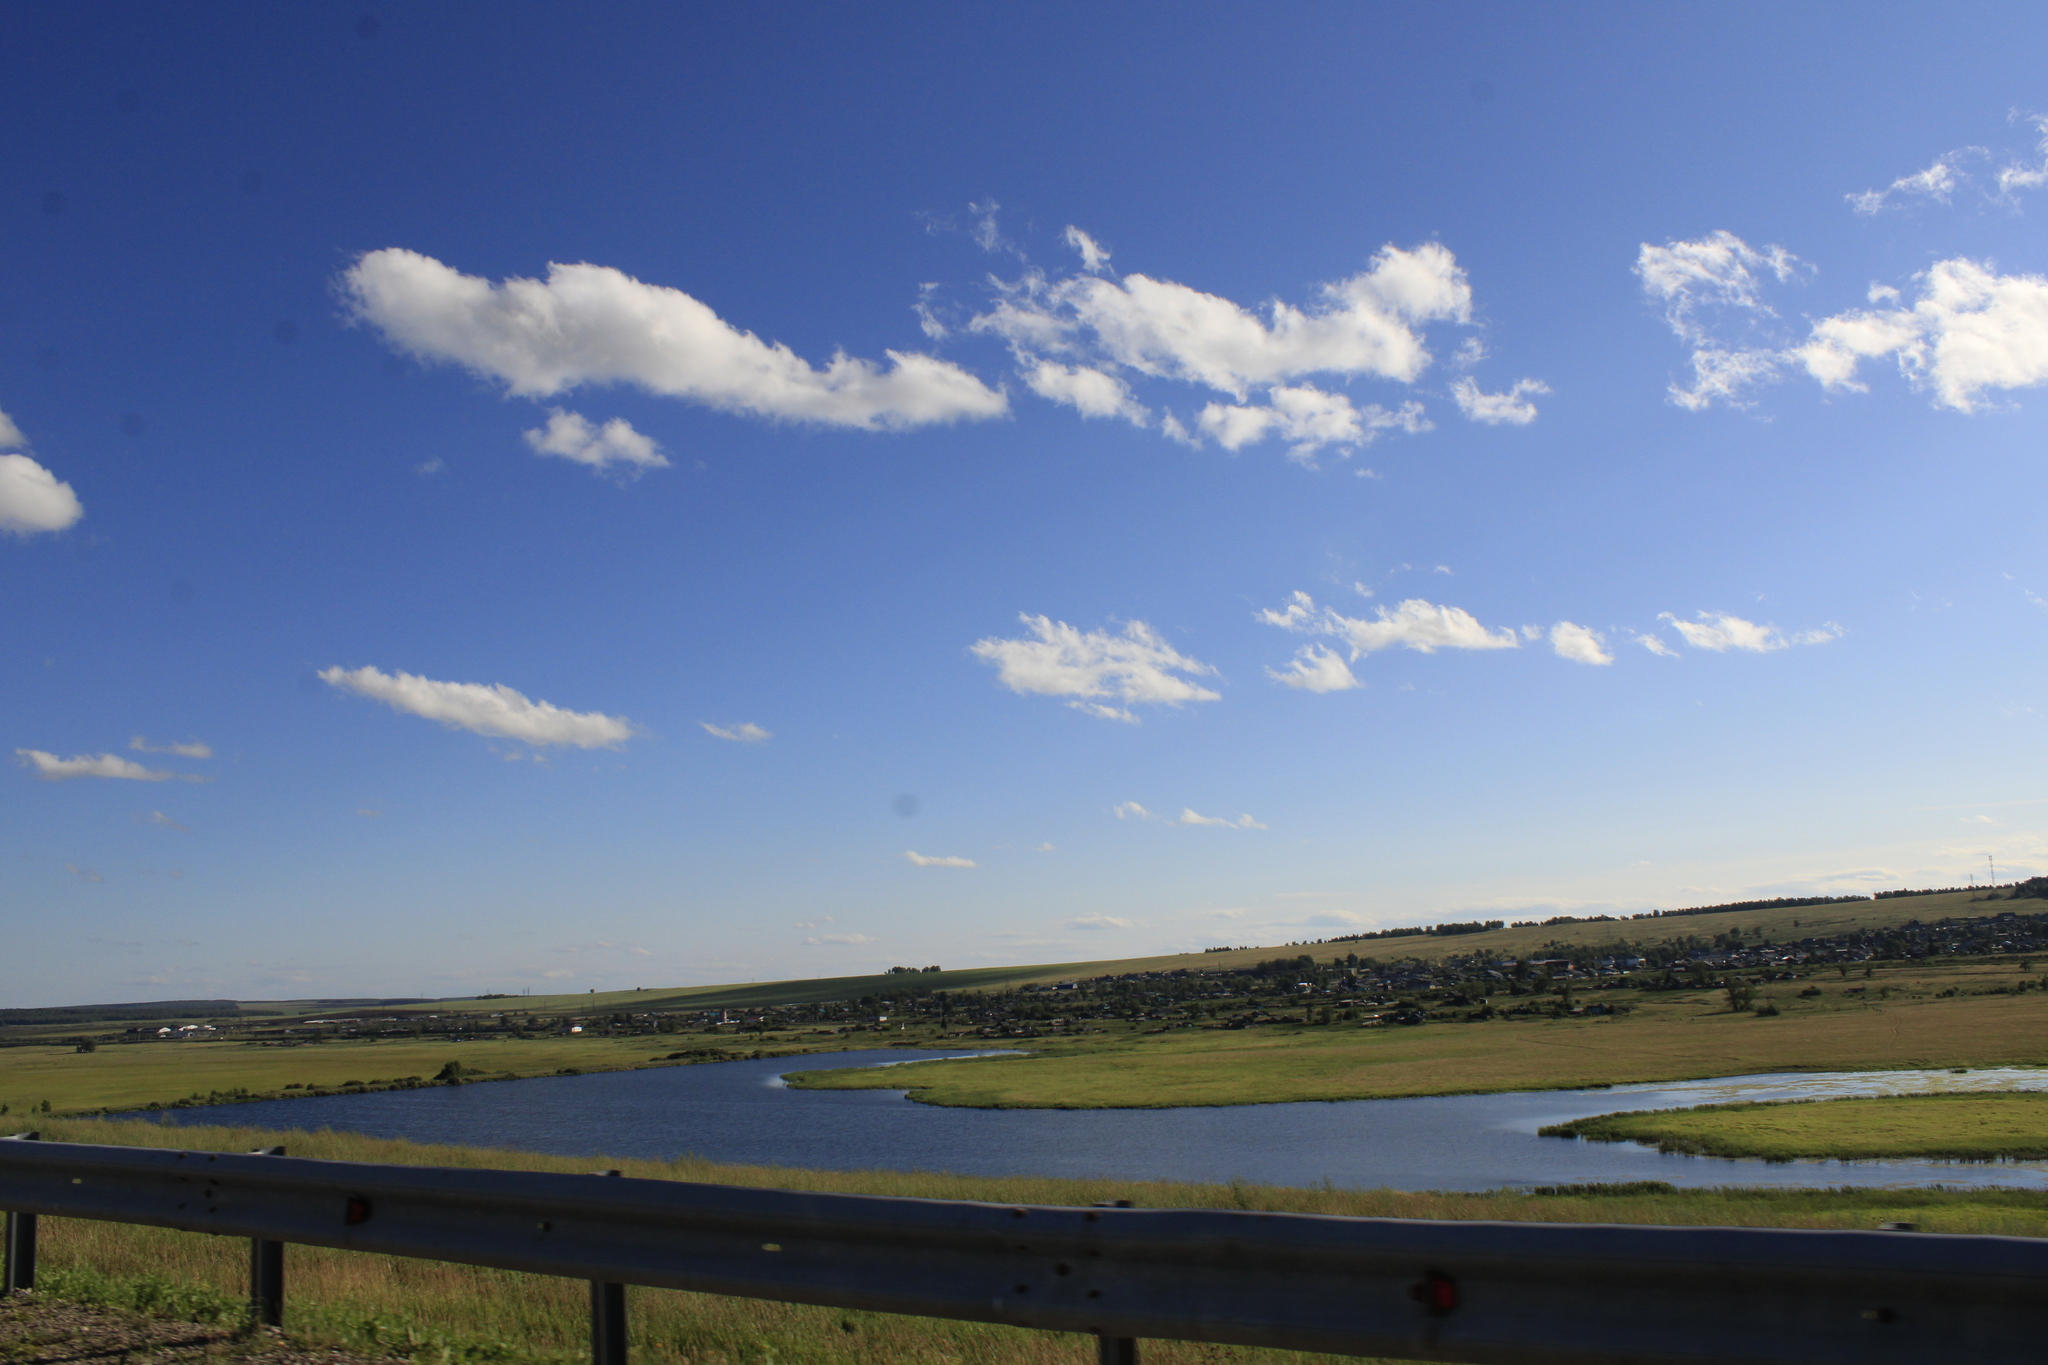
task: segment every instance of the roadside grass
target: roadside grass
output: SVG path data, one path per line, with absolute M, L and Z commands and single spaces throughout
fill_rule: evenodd
M 1781 1012 L 1771 1018 L 1730 1011 L 1722 991 L 1586 991 L 1581 998 L 1628 1005 L 1631 1012 L 1607 1017 L 1439 1022 L 1413 1027 L 1271 1026 L 1235 1031 L 1185 1029 L 1093 1035 L 1026 1056 L 915 1062 L 886 1070 L 813 1070 L 790 1083 L 811 1088 L 906 1089 L 923 1103 L 967 1107 L 1134 1108 L 1373 1098 L 1657 1082 L 1754 1073 L 2048 1064 L 2048 992 L 2001 993 L 2025 977 L 2015 964 L 1966 959 L 1952 964 L 1879 965 L 1871 977 L 1813 976 L 1819 995 L 1800 996 L 1801 983 L 1772 983 L 1763 993 Z
M 1785 1161 L 1807 1158 L 1867 1159 L 1920 1158 L 1983 1161 L 2048 1158 L 2048 1094 L 2022 1092 L 1863 1097 L 1791 1102 L 1743 1102 L 1676 1110 L 1623 1112 L 1552 1125 L 1540 1130 L 1543 1135 L 1655 1145 L 1661 1152 Z
M 230 1151 L 284 1143 L 292 1155 L 338 1160 L 571 1172 L 614 1166 L 630 1177 L 700 1181 L 761 1187 L 1071 1206 L 1129 1197 L 1139 1206 L 1235 1208 L 1378 1217 L 1869 1229 L 1884 1221 L 1910 1221 L 1932 1231 L 2048 1237 L 2048 1192 L 1998 1189 L 1675 1189 L 1655 1183 L 1575 1187 L 1555 1195 L 1509 1192 L 1468 1194 L 1039 1178 L 981 1178 L 930 1172 L 834 1172 L 718 1164 L 686 1156 L 666 1163 L 605 1157 L 561 1158 L 482 1148 L 440 1147 L 352 1135 L 75 1119 L 43 1123 L 45 1139 Z M 287 1325 L 303 1341 L 450 1365 L 562 1365 L 587 1359 L 587 1288 L 580 1282 L 360 1253 L 294 1246 L 287 1253 Z M 634 1359 L 655 1365 L 1078 1365 L 1095 1354 L 1092 1339 L 1067 1334 L 636 1289 L 631 1300 Z M 72 1219 L 44 1219 L 41 1232 L 43 1284 L 54 1295 L 166 1315 L 231 1321 L 246 1293 L 247 1244 L 234 1239 Z M 1145 1357 L 1159 1365 L 1301 1365 L 1340 1358 L 1169 1342 L 1146 1342 Z

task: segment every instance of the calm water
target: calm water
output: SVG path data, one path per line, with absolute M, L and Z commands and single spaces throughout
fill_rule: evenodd
M 893 1063 L 962 1053 L 888 1049 L 170 1111 L 165 1122 L 340 1130 L 433 1143 L 494 1146 L 565 1155 L 667 1158 L 686 1153 L 728 1162 L 840 1169 L 927 1169 L 986 1175 L 1028 1174 L 1146 1179 L 1469 1190 L 1557 1183 L 1657 1179 L 1683 1185 L 1997 1184 L 2048 1187 L 2045 1163 L 1807 1162 L 1784 1164 L 1664 1155 L 1640 1146 L 1536 1137 L 1541 1125 L 1602 1113 L 1721 1102 L 1957 1089 L 2048 1089 L 2048 1070 L 1782 1074 L 1603 1089 L 1156 1110 L 986 1110 L 941 1108 L 907 1101 L 899 1091 L 807 1091 L 787 1088 L 779 1076 L 798 1070 Z

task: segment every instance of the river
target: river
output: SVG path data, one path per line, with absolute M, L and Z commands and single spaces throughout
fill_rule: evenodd
M 163 1122 L 314 1130 L 322 1127 L 422 1142 L 509 1148 L 564 1155 L 665 1159 L 687 1153 L 725 1162 L 834 1169 L 938 1170 L 981 1175 L 1035 1175 L 1451 1190 L 1655 1179 L 1678 1185 L 2048 1185 L 2048 1163 L 1958 1163 L 1927 1161 L 1769 1163 L 1668 1155 L 1641 1146 L 1537 1137 L 1542 1125 L 1603 1113 L 1754 1099 L 1787 1099 L 1959 1089 L 2048 1089 L 2048 1069 L 1777 1074 L 1594 1089 L 1152 1110 L 987 1110 L 938 1107 L 907 1101 L 901 1091 L 792 1090 L 779 1077 L 796 1070 L 899 1063 L 961 1052 L 887 1049 L 163 1111 Z

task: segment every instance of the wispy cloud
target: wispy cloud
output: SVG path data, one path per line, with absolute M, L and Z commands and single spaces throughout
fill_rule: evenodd
M 1766 280 L 1785 282 L 1809 275 L 1811 269 L 1783 247 L 1772 245 L 1757 249 L 1728 231 L 1720 230 L 1696 240 L 1673 240 L 1661 246 L 1641 243 L 1635 269 L 1647 297 L 1663 309 L 1666 323 L 1677 336 L 1692 347 L 1692 383 L 1682 386 L 1673 382 L 1668 391 L 1672 403 L 1695 412 L 1718 403 L 1745 406 L 1749 389 L 1778 377 L 1786 355 L 1759 326 L 1777 315 L 1764 298 Z M 1732 326 L 1742 332 L 1740 340 L 1730 340 L 1723 334 Z
M 1125 929 L 1140 927 L 1136 921 L 1097 913 L 1092 913 L 1075 917 L 1068 920 L 1065 927 L 1071 930 L 1096 930 Z
M 535 746 L 568 745 L 587 749 L 616 747 L 636 733 L 628 720 L 595 712 L 575 712 L 529 698 L 505 685 L 437 681 L 403 672 L 390 676 L 371 666 L 348 671 L 337 666 L 322 670 L 317 676 L 335 688 L 383 702 L 394 709 L 482 735 L 513 739 Z
M 142 736 L 131 737 L 128 747 L 131 751 L 174 755 L 196 759 L 211 759 L 215 753 L 210 746 L 197 740 L 161 745 L 152 745 Z
M 171 779 L 179 775 L 169 771 L 153 769 L 114 754 L 82 755 L 66 759 L 45 751 L 30 749 L 15 749 L 16 756 L 24 766 L 33 768 L 38 778 L 50 781 L 61 781 L 87 777 L 157 782 Z
M 163 812 L 158 810 L 153 810 L 145 816 L 140 818 L 146 823 L 178 832 L 190 832 L 188 828 Z
M 1552 392 L 1544 382 L 1533 379 L 1522 379 L 1502 393 L 1486 393 L 1468 376 L 1454 381 L 1451 388 L 1453 398 L 1462 413 L 1470 420 L 1491 425 L 1529 425 L 1538 416 L 1538 410 L 1529 397 Z
M 84 882 L 97 884 L 105 882 L 105 878 L 98 872 L 90 868 L 82 867 L 72 863 L 65 863 L 66 870 Z
M 1923 170 L 1897 178 L 1883 190 L 1852 193 L 1844 196 L 1857 213 L 1871 215 L 1897 205 L 1890 202 L 1894 200 L 1917 199 L 1947 204 L 1964 177 L 1960 169 L 1963 162 L 1988 156 L 1987 149 L 1972 146 L 1945 153 Z
M 1353 659 L 1397 645 L 1426 654 L 1442 649 L 1483 650 L 1518 647 L 1514 629 L 1489 630 L 1461 608 L 1436 605 L 1422 599 L 1409 599 L 1390 609 L 1380 606 L 1372 618 L 1349 618 L 1329 607 L 1319 607 L 1306 592 L 1296 592 L 1283 609 L 1265 609 L 1256 614 L 1261 622 L 1296 632 L 1334 636 L 1350 646 Z
M 842 945 L 860 945 L 878 942 L 877 938 L 857 933 L 808 936 L 802 941 L 809 946 Z
M 1667 621 L 1692 647 L 1717 652 L 1731 651 L 1772 652 L 1796 645 L 1824 643 L 1839 638 L 1845 631 L 1832 621 L 1818 628 L 1787 634 L 1770 624 L 1758 624 L 1727 613 L 1703 612 L 1693 621 L 1683 620 L 1670 613 L 1662 613 L 1659 619 Z
M 1178 653 L 1143 621 L 1130 621 L 1121 632 L 1083 631 L 1041 615 L 1022 614 L 1031 636 L 1018 639 L 986 638 L 972 645 L 971 653 L 999 668 L 999 681 L 1013 692 L 1069 698 L 1067 705 L 1099 717 L 1135 723 L 1132 704 L 1178 706 L 1187 701 L 1217 701 L 1220 695 L 1187 680 L 1191 677 L 1215 675 L 1216 669 Z
M 712 736 L 730 741 L 748 744 L 762 743 L 773 737 L 771 732 L 751 722 L 743 722 L 730 726 L 720 726 L 705 722 L 699 722 L 703 729 Z
M 903 856 L 915 866 L 961 869 L 969 869 L 978 867 L 978 863 L 971 859 L 955 856 L 933 856 L 923 855 L 913 851 L 906 851 Z
M 1263 830 L 1269 827 L 1247 814 L 1242 814 L 1235 819 L 1203 816 L 1189 808 L 1184 808 L 1180 815 L 1172 823 L 1185 826 L 1208 826 L 1233 829 L 1252 829 Z

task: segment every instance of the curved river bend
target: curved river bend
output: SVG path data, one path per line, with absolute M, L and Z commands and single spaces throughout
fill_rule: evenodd
M 905 1062 L 960 1053 L 889 1049 L 165 1111 L 163 1122 L 347 1131 L 433 1143 L 500 1147 L 563 1155 L 666 1159 L 686 1153 L 725 1162 L 834 1169 L 924 1169 L 983 1175 L 1032 1175 L 1116 1178 L 1449 1190 L 1655 1179 L 1679 1185 L 2048 1185 L 2048 1163 L 1804 1162 L 1784 1164 L 1666 1155 L 1646 1147 L 1536 1137 L 1541 1125 L 1603 1113 L 1754 1099 L 1786 1099 L 1944 1089 L 2048 1089 L 2048 1070 L 1779 1074 L 1599 1089 L 1149 1110 L 985 1110 L 935 1107 L 908 1101 L 900 1091 L 790 1090 L 779 1078 L 792 1071 Z

